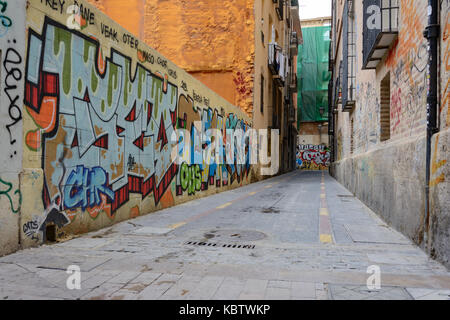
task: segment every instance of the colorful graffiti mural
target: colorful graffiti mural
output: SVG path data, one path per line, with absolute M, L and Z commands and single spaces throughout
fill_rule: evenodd
M 154 209 L 175 205 L 177 197 L 192 196 L 205 191 L 249 182 L 250 167 L 249 154 L 249 141 L 244 138 L 238 143 L 226 135 L 229 130 L 246 132 L 251 129 L 248 118 L 244 118 L 228 106 L 212 107 L 207 91 L 188 90 L 189 83 L 179 78 L 179 72 L 150 50 L 139 45 L 138 40 L 125 34 L 121 37 L 115 27 L 107 27 L 108 21 L 102 22 L 101 33 L 98 37 L 89 32 L 90 20 L 95 21 L 96 16 L 89 15 L 78 20 L 85 21 L 83 28 L 72 29 L 61 23 L 65 18 L 43 17 L 42 30 L 36 30 L 30 25 L 28 32 L 25 78 L 25 112 L 31 121 L 25 130 L 24 141 L 28 153 L 40 155 L 44 183 L 42 194 L 44 214 L 35 216 L 23 225 L 23 233 L 34 240 L 41 238 L 47 222 L 52 222 L 60 227 L 73 223 L 77 216 L 84 213 L 95 219 L 102 213 L 113 220 L 118 210 L 129 202 L 132 194 L 140 195 Z M 225 163 L 203 155 L 215 142 L 210 133 L 212 128 L 222 132 L 225 141 L 219 146 L 224 156 L 227 144 L 235 144 L 234 161 Z M 172 157 L 172 151 L 180 142 L 172 140 L 178 128 L 190 132 L 189 147 L 191 160 L 178 164 Z M 103 45 L 99 39 L 108 38 L 111 42 L 111 35 L 127 44 L 122 52 L 121 46 Z M 127 217 L 138 216 L 143 209 L 133 203 Z M 238 161 L 240 145 L 244 145 L 244 163 Z M 46 6 L 37 2 L 36 6 Z
M 30 29 L 28 44 L 25 97 L 26 109 L 36 124 L 36 129 L 26 133 L 25 143 L 33 151 L 42 150 L 45 179 L 44 196 L 45 208 L 56 201 L 61 203 L 61 210 L 79 208 L 93 208 L 105 200 L 112 205 L 113 212 L 128 201 L 130 192 L 141 193 L 144 197 L 153 192 L 156 205 L 178 170 L 170 161 L 171 144 L 168 139 L 176 126 L 178 88 L 139 64 L 132 76 L 130 59 L 113 50 L 110 58 L 105 59 L 98 41 L 75 32 L 46 18 L 42 37 Z M 127 166 L 125 159 L 139 159 L 134 166 Z M 74 49 L 80 53 L 75 55 Z
M 297 148 L 297 167 L 303 170 L 327 170 L 330 165 L 331 156 L 329 148 L 323 145 L 299 145 Z

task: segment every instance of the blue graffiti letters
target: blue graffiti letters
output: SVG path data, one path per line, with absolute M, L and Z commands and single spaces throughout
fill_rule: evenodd
M 102 167 L 95 167 L 91 169 L 85 168 L 81 165 L 76 167 L 76 169 L 72 171 L 67 180 L 67 182 L 64 188 L 64 204 L 66 208 L 72 209 L 81 206 L 84 211 L 88 207 L 92 207 L 100 205 L 101 201 L 100 193 L 105 194 L 110 200 L 114 200 L 114 192 L 107 187 L 107 180 L 108 182 L 107 174 Z

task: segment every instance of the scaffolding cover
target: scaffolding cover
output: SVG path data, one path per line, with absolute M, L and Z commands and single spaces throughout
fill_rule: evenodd
M 324 122 L 328 121 L 328 85 L 332 75 L 329 71 L 329 50 L 331 41 L 330 36 L 331 26 L 322 26 L 320 27 L 312 27 L 302 28 L 303 40 L 303 44 L 299 46 L 298 63 L 298 111 L 299 116 L 298 123 L 299 127 L 301 122 Z

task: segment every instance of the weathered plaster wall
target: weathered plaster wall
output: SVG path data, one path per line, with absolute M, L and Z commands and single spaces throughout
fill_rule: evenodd
M 375 148 L 369 152 L 356 155 L 333 164 L 333 170 L 335 177 L 368 206 L 378 214 L 388 223 L 417 243 L 421 243 L 422 223 L 425 201 L 423 189 L 425 181 L 425 137 L 415 137 L 410 139 Z
M 356 105 L 354 111 L 350 113 L 339 112 L 336 131 L 337 147 L 337 162 L 332 165 L 332 171 L 338 180 L 351 190 L 354 194 L 392 225 L 419 244 L 424 245 L 423 241 L 425 202 L 425 172 L 426 100 L 427 92 L 426 69 L 428 56 L 427 49 L 427 41 L 422 35 L 427 23 L 427 0 L 410 1 L 401 0 L 400 27 L 398 39 L 376 71 L 361 71 L 362 59 L 362 2 L 355 1 L 355 22 L 357 38 L 357 78 Z M 431 214 L 431 244 L 433 256 L 449 265 L 449 256 L 450 225 L 449 221 L 450 203 L 448 180 L 449 175 L 448 152 L 449 139 L 448 118 L 448 40 L 448 1 L 440 1 L 442 6 L 441 15 L 442 24 L 441 45 L 441 91 L 440 133 L 436 135 L 433 140 L 431 195 L 432 199 Z M 380 113 L 380 93 L 381 81 L 389 72 L 391 89 L 390 96 L 390 137 L 388 141 L 381 142 Z
M 329 143 L 328 138 L 328 126 L 324 123 L 301 123 L 298 137 L 297 138 L 298 144 L 309 145 L 320 145 L 325 144 L 327 147 Z
M 0 29 L 1 48 L 8 48 L 7 56 L 2 55 L 2 67 L 2 90 L 8 91 L 17 107 L 3 108 L 10 105 L 9 96 L 2 93 L 1 125 L 3 140 L 2 145 L 0 211 L 1 255 L 17 249 L 41 244 L 46 237 L 47 226 L 52 225 L 56 227 L 58 237 L 95 230 L 160 209 L 169 207 L 195 198 L 238 187 L 251 182 L 254 168 L 250 166 L 248 148 L 243 155 L 246 164 L 237 164 L 237 152 L 232 165 L 202 160 L 202 152 L 213 141 L 207 129 L 217 129 L 224 134 L 227 129 L 248 131 L 252 124 L 251 119 L 242 111 L 225 100 L 156 51 L 145 44 L 87 2 L 78 0 L 54 1 L 24 0 L 9 13 L 20 29 Z M 186 129 L 192 139 L 184 148 L 190 151 L 191 158 L 201 164 L 175 163 L 170 154 L 175 146 L 171 139 L 175 129 Z M 73 14 L 73 3 L 78 4 L 81 14 Z M 226 138 L 222 149 L 233 142 Z M 16 51 L 8 50 L 17 45 Z
M 432 144 L 431 188 L 430 194 L 431 200 L 430 235 L 431 242 L 430 245 L 432 255 L 448 265 L 450 265 L 450 167 L 450 90 L 449 86 L 450 82 L 450 10 L 450 1 L 444 0 L 441 3 L 441 72 L 440 86 L 441 90 L 440 105 L 440 132 L 433 137 Z
M 253 85 L 255 46 L 255 37 L 254 0 L 243 0 L 239 1 L 229 0 L 218 1 L 214 0 L 184 1 L 134 0 L 130 1 L 114 0 L 89 0 L 128 30 L 140 36 L 147 44 L 190 73 L 228 101 L 239 107 L 251 117 L 253 109 Z
M 22 194 L 19 187 L 22 158 L 22 133 L 23 127 L 22 110 L 24 78 L 23 72 L 25 64 L 25 0 L 1 0 L 0 5 L 0 138 L 0 189 L 0 254 L 6 254 L 18 249 L 19 243 L 19 223 L 22 200 Z

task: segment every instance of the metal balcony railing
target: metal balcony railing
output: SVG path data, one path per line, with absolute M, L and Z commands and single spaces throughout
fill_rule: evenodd
M 295 56 L 298 55 L 298 49 L 299 43 L 297 33 L 294 31 L 293 30 L 291 37 L 290 46 L 291 52 L 291 56 Z
M 341 78 L 342 84 L 342 103 L 343 111 L 351 111 L 355 104 L 356 86 L 356 38 L 353 0 L 347 0 L 344 6 L 343 19 L 343 77 Z
M 282 20 L 284 19 L 284 0 L 278 0 L 278 6 L 276 7 L 276 11 L 279 19 Z
M 281 87 L 282 85 L 283 87 L 287 72 L 286 67 L 286 56 L 282 53 L 282 48 L 275 43 L 269 43 L 269 60 L 268 62 L 269 68 L 273 75 L 275 80 L 279 79 Z
M 399 23 L 399 17 L 400 5 L 399 0 L 367 0 L 363 2 L 364 15 L 363 32 L 363 64 L 362 69 L 375 69 L 381 61 L 398 35 Z

